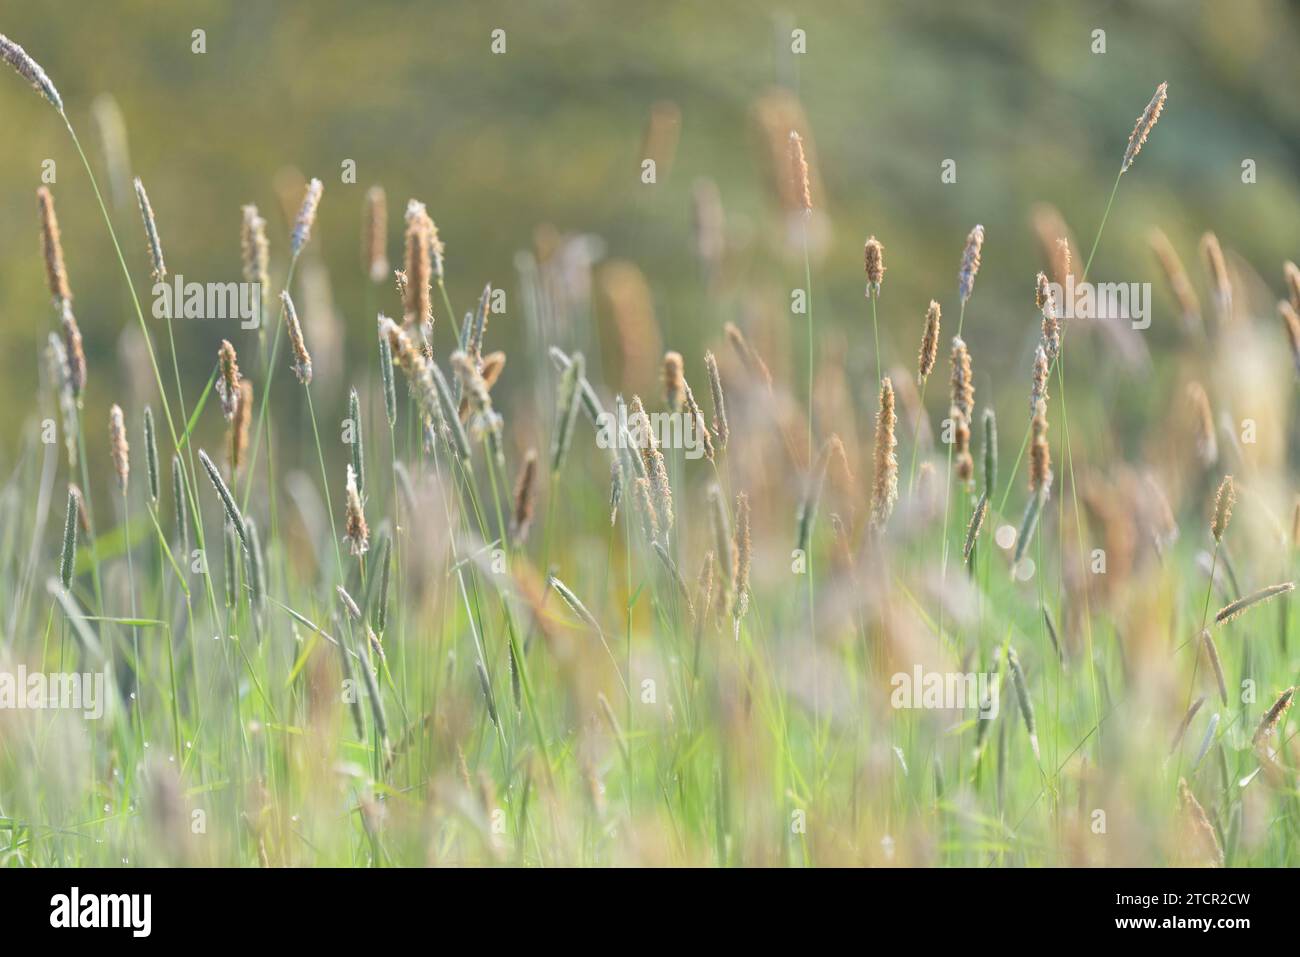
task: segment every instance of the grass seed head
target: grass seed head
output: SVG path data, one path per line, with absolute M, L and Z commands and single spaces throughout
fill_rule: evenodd
M 82 338 L 77 321 L 69 305 L 65 300 L 63 305 L 62 320 L 63 341 L 66 359 L 68 380 L 74 398 L 79 400 L 84 392 L 87 376 L 87 367 Z
M 1267 586 L 1234 601 L 1225 606 L 1216 614 L 1215 619 L 1216 624 L 1222 624 L 1238 617 L 1251 607 L 1283 594 L 1293 591 L 1295 587 L 1293 581 Z
M 1282 319 L 1289 347 L 1297 374 L 1300 375 L 1300 313 L 1289 301 L 1281 300 L 1278 304 L 1278 310 Z
M 685 403 L 683 360 L 681 354 L 675 351 L 669 351 L 664 354 L 663 365 L 663 375 L 665 394 L 665 402 L 670 411 L 681 412 Z
M 986 407 L 983 414 L 983 430 L 982 453 L 983 475 L 985 493 L 991 495 L 996 487 L 998 458 L 996 417 L 992 407 Z
M 303 199 L 296 218 L 291 240 L 291 252 L 293 256 L 297 257 L 310 238 L 311 233 L 317 214 L 319 204 L 323 191 L 323 183 L 318 179 L 313 178 L 307 185 Z
M 1198 382 L 1193 381 L 1187 385 L 1186 395 L 1195 430 L 1195 444 L 1197 456 L 1204 469 L 1213 466 L 1218 459 L 1218 447 L 1214 423 L 1209 398 L 1203 386 Z
M 983 226 L 977 224 L 968 235 L 962 256 L 961 265 L 959 271 L 959 296 L 963 306 L 972 295 L 974 282 L 981 263 L 981 255 L 985 234 Z
M 129 470 L 129 444 L 127 440 L 123 412 L 119 405 L 115 404 L 110 409 L 109 431 L 110 435 L 110 453 L 120 489 L 124 494 L 128 488 Z
M 793 129 L 789 135 L 789 150 L 790 172 L 793 194 L 801 211 L 808 214 L 812 208 L 809 167 L 806 156 L 802 137 Z
M 181 544 L 183 554 L 189 555 L 188 542 L 189 521 L 184 472 L 178 454 L 173 454 L 172 465 L 172 488 L 176 522 L 177 539 Z
M 1200 305 L 1193 287 L 1180 258 L 1166 235 L 1157 228 L 1150 232 L 1148 242 L 1158 262 L 1173 295 L 1179 306 L 1185 327 L 1194 327 L 1200 323 Z
M 60 95 L 45 71 L 22 47 L 0 33 L 0 56 L 42 96 L 61 113 L 63 113 L 63 103 Z
M 242 275 L 245 282 L 258 284 L 262 290 L 268 289 L 270 284 L 269 269 L 269 244 L 266 234 L 266 220 L 260 216 L 256 205 L 249 204 L 242 207 L 241 244 L 241 257 Z
M 864 268 L 867 281 L 866 294 L 868 298 L 879 295 L 885 267 L 883 260 L 884 251 L 883 244 L 873 235 L 866 242 L 864 248 Z
M 292 299 L 287 289 L 281 292 L 287 330 L 294 357 L 293 372 L 303 386 L 310 384 L 312 377 L 312 364 L 310 355 L 306 348 L 301 325 Z
M 1167 82 L 1162 82 L 1156 89 L 1153 96 L 1142 113 L 1137 119 L 1126 148 L 1121 165 L 1121 174 L 1128 170 L 1146 142 L 1147 138 L 1159 119 L 1167 98 Z
M 56 305 L 61 306 L 72 300 L 61 240 L 61 236 L 52 194 L 46 186 L 41 186 L 37 191 L 38 208 L 41 224 L 42 249 L 48 287 Z
M 1195 841 L 1200 845 L 1202 853 L 1215 865 L 1220 867 L 1224 862 L 1224 855 L 1215 830 L 1208 815 L 1193 794 L 1185 779 L 1180 778 L 1178 784 L 1179 802 Z
M 536 492 L 537 466 L 537 452 L 530 448 L 526 454 L 515 485 L 511 536 L 516 547 L 522 546 L 526 541 L 533 517 Z
M 238 398 L 235 404 L 236 410 L 228 429 L 227 455 L 232 477 L 238 474 L 245 461 L 252 418 L 254 396 L 252 384 L 246 378 L 239 381 Z
M 935 366 L 939 344 L 941 321 L 941 307 L 937 301 L 931 300 L 926 313 L 924 329 L 918 357 L 918 382 L 924 384 Z
M 154 213 L 142 180 L 138 176 L 134 180 L 134 188 L 146 235 L 147 249 L 151 266 L 151 275 L 155 283 L 162 282 L 167 274 L 160 238 Z
M 694 428 L 704 447 L 705 455 L 710 462 L 715 462 L 715 446 L 703 413 L 688 382 L 683 378 L 682 382 L 685 410 L 694 424 Z
M 973 414 L 974 406 L 974 387 L 970 354 L 964 340 L 957 335 L 952 341 L 951 366 L 951 404 L 962 413 L 963 417 L 969 421 Z
M 1225 475 L 1220 484 L 1216 493 L 1211 528 L 1212 535 L 1216 543 L 1221 542 L 1231 519 L 1232 509 L 1235 503 L 1235 488 L 1232 475 Z
M 78 531 L 78 515 L 81 505 L 79 489 L 70 485 L 68 491 L 64 533 L 60 565 L 60 583 L 65 591 L 70 588 L 74 576 L 76 547 Z
M 706 351 L 704 358 L 714 413 L 712 420 L 712 430 L 717 442 L 718 447 L 725 450 L 729 435 L 724 393 L 716 358 L 711 351 Z
M 1041 489 L 1044 493 L 1051 488 L 1052 481 L 1051 458 L 1047 438 L 1048 424 L 1046 412 L 1046 403 L 1040 400 L 1031 423 L 1030 471 L 1029 486 L 1031 492 L 1037 492 Z
M 1222 249 L 1216 234 L 1212 232 L 1206 232 L 1201 239 L 1201 250 L 1209 277 L 1214 291 L 1221 318 L 1225 319 L 1229 317 L 1233 298 L 1231 281 Z
M 156 505 L 160 496 L 160 483 L 158 454 L 153 413 L 151 407 L 146 405 L 144 411 L 143 419 L 148 485 L 151 502 Z
M 360 495 L 357 484 L 356 475 L 350 462 L 346 467 L 346 531 L 345 536 L 349 546 L 350 553 L 355 557 L 363 556 L 369 547 L 369 530 L 365 519 Z
M 732 609 L 732 616 L 737 622 L 744 617 L 748 609 L 749 602 L 751 557 L 750 506 L 749 498 L 747 492 L 739 492 L 736 501 L 736 522 L 732 552 L 735 557 L 735 564 L 732 580 L 734 593 Z
M 403 294 L 404 292 L 405 324 L 419 326 L 432 320 L 432 298 L 431 289 L 432 275 L 431 240 L 433 225 L 424 204 L 413 199 L 408 202 L 405 218 L 406 224 Z
M 1300 268 L 1293 261 L 1285 261 L 1284 266 L 1284 278 L 1288 291 L 1289 301 L 1294 311 L 1300 314 Z
M 875 438 L 874 465 L 874 479 L 871 506 L 871 524 L 877 532 L 883 531 L 893 510 L 898 494 L 898 464 L 895 452 L 897 444 L 895 433 L 897 418 L 895 410 L 895 397 L 890 377 L 884 377 L 881 382 Z
M 1055 299 L 1045 273 L 1039 272 L 1036 278 L 1036 286 L 1035 301 L 1042 314 L 1042 342 L 1049 360 L 1054 361 L 1059 352 L 1061 331 Z
M 222 339 L 218 352 L 219 374 L 215 385 L 217 393 L 221 401 L 222 413 L 228 422 L 235 416 L 239 400 L 240 374 L 236 352 L 229 340 Z
M 376 185 L 369 188 L 366 194 L 363 216 L 362 245 L 362 264 L 371 282 L 378 285 L 384 282 L 389 274 L 390 267 L 387 252 L 387 207 L 386 194 L 382 186 Z
M 1262 718 L 1252 737 L 1252 746 L 1259 747 L 1269 736 L 1273 735 L 1282 718 L 1290 708 L 1296 690 L 1294 686 L 1284 690 L 1275 701 Z

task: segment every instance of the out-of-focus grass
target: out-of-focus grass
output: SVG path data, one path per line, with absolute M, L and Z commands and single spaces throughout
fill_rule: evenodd
M 1090 12 L 1064 6 L 1015 17 L 996 4 L 864 11 L 847 2 L 793 15 L 748 4 L 435 8 L 263 5 L 253 11 L 62 8 L 59 3 L 2 25 L 50 71 L 88 145 L 92 96 L 111 91 L 126 117 L 134 171 L 147 181 L 171 270 L 199 282 L 237 276 L 239 204 L 255 200 L 271 222 L 274 284 L 283 280 L 290 215 L 304 174 L 327 184 L 315 236 L 294 282 L 319 366 L 310 407 L 282 362 L 267 378 L 255 337 L 221 322 L 178 322 L 176 347 L 189 405 L 178 408 L 163 326 L 146 316 L 180 422 L 193 408 L 222 336 L 234 337 L 274 432 L 246 498 L 267 547 L 268 605 L 223 607 L 219 507 L 201 470 L 190 476 L 206 523 L 211 581 L 185 567 L 189 602 L 161 545 L 175 546 L 169 501 L 147 525 L 138 474 L 129 534 L 105 462 L 106 407 L 120 400 L 133 435 L 157 388 L 130 341 L 135 321 L 85 176 L 50 110 L 11 76 L 0 90 L 18 135 L 0 154 L 0 329 L 8 403 L 0 574 L 8 592 L 29 596 L 4 621 L 3 652 L 46 668 L 81 659 L 65 613 L 39 586 L 55 565 L 59 490 L 78 475 L 42 475 L 36 359 L 50 325 L 31 199 L 44 158 L 57 162 L 55 190 L 91 373 L 84 408 L 105 600 L 92 589 L 83 550 L 73 593 L 114 655 L 116 679 L 129 689 L 135 665 L 129 598 L 144 621 L 141 697 L 112 725 L 0 713 L 0 821 L 9 863 L 861 863 L 954 864 L 1165 863 L 1199 857 L 1176 794 L 1182 776 L 1202 799 L 1231 864 L 1292 864 L 1296 845 L 1295 754 L 1284 722 L 1276 771 L 1250 747 L 1256 722 L 1296 672 L 1291 600 L 1278 600 L 1215 632 L 1228 674 L 1225 705 L 1190 652 L 1205 608 L 1294 575 L 1291 376 L 1274 310 L 1296 205 L 1297 106 L 1286 85 L 1297 25 L 1285 7 L 1243 5 L 1226 24 L 1210 4 Z M 670 549 L 689 588 L 710 546 L 705 489 L 712 480 L 755 501 L 753 605 L 734 639 L 731 620 L 705 626 L 698 656 L 680 595 L 639 533 L 630 489 L 610 527 L 608 460 L 583 419 L 565 474 L 544 483 L 530 543 L 493 554 L 514 473 L 526 447 L 549 448 L 556 377 L 546 349 L 582 349 L 601 400 L 638 391 L 657 409 L 659 345 L 680 350 L 702 403 L 704 348 L 722 357 L 734 438 L 716 468 L 668 453 L 678 519 Z M 435 358 L 445 369 L 454 327 L 487 281 L 507 291 L 508 310 L 491 318 L 486 345 L 510 356 L 493 398 L 505 418 L 506 475 L 493 472 L 477 444 L 472 475 L 424 451 L 406 394 L 392 434 L 381 413 L 373 313 L 399 309 L 391 288 L 366 283 L 357 251 L 363 191 L 374 181 L 388 188 L 393 260 L 404 198 L 426 200 L 447 245 L 448 310 L 435 298 Z M 956 558 L 973 499 L 955 485 L 943 571 L 944 449 L 922 449 L 932 473 L 904 491 L 882 552 L 865 543 L 877 366 L 860 262 L 865 235 L 883 239 L 888 269 L 879 306 L 884 368 L 910 379 L 927 301 L 944 305 L 944 341 L 925 420 L 941 429 L 961 239 L 979 221 L 989 237 L 963 331 L 975 358 L 977 408 L 998 410 L 1002 469 L 971 576 Z M 1056 484 L 1030 553 L 1037 573 L 1015 582 L 993 536 L 1021 518 L 1025 478 L 1010 471 L 1028 416 L 1029 357 L 1039 334 L 1032 279 L 1045 264 L 1030 227 L 1034 203 L 1053 203 L 1073 231 L 1078 265 L 1096 233 L 1131 123 L 1160 79 L 1171 83 L 1168 112 L 1118 194 L 1089 279 L 1155 283 L 1154 325 L 1134 339 L 1067 322 L 1067 364 L 1049 403 Z M 397 757 L 352 729 L 333 638 L 361 655 L 365 636 L 340 620 L 324 483 L 339 507 L 346 450 L 333 443 L 351 383 L 362 393 L 372 527 L 397 526 L 391 619 L 377 679 Z M 802 253 L 774 199 L 753 112 L 774 87 L 802 105 L 815 171 L 811 279 L 816 325 L 815 442 L 842 435 L 854 475 L 829 482 L 811 541 L 816 592 L 794 570 L 795 512 L 802 494 L 804 317 L 790 315 L 790 290 L 806 283 Z M 1010 685 L 978 762 L 970 712 L 899 712 L 887 704 L 892 672 L 993 669 L 1009 642 L 1024 665 L 1043 756 L 1034 758 Z M 1182 330 L 1145 240 L 1158 224 L 1182 253 L 1211 316 L 1195 241 L 1212 228 L 1230 250 L 1238 312 L 1201 339 Z M 578 232 L 601 237 L 594 296 L 557 321 L 517 272 L 517 253 Z M 699 176 L 716 181 L 729 222 L 725 281 L 708 289 L 691 246 L 691 192 Z M 1207 600 L 1208 501 L 1223 471 L 1236 472 L 1242 500 Z M 1183 395 L 1188 380 L 1205 382 L 1222 453 L 1211 465 L 1193 455 Z M 745 327 L 777 377 L 772 396 L 748 379 L 721 334 L 728 319 Z M 109 199 L 137 288 L 147 293 L 145 253 L 134 208 Z M 1181 537 L 1153 548 L 1151 482 L 1168 497 Z M 552 571 L 575 589 L 599 627 L 588 627 L 541 584 Z M 638 179 L 655 104 L 672 129 L 653 141 L 659 181 Z M 373 599 L 374 567 L 349 560 L 343 580 L 360 601 Z M 219 450 L 224 426 L 211 407 L 198 419 L 193 445 Z M 1191 699 L 1208 696 L 1175 755 L 1169 740 Z M 639 314 L 631 262 L 645 275 L 655 309 Z M 914 430 L 904 409 L 898 451 L 906 470 Z M 1052 613 L 1067 656 L 1054 655 L 1042 608 Z M 788 53 L 793 28 L 807 31 L 808 53 Z M 206 29 L 207 54 L 190 53 L 192 29 Z M 126 548 L 132 547 L 137 586 L 127 594 Z M 496 27 L 506 29 L 506 54 L 488 51 Z M 1106 30 L 1106 54 L 1090 53 L 1093 29 Z M 1240 181 L 1245 158 L 1258 163 L 1258 183 Z M 488 671 L 493 722 L 475 665 Z

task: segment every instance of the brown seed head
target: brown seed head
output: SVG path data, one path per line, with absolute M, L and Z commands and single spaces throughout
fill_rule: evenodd
M 127 440 L 123 412 L 119 405 L 115 404 L 110 408 L 110 421 L 109 425 L 110 439 L 110 451 L 113 464 L 118 480 L 119 488 L 125 493 L 128 487 L 129 469 L 129 444 Z
M 1216 644 L 1209 630 L 1205 629 L 1201 633 L 1201 641 L 1215 678 L 1222 702 L 1226 707 L 1228 703 L 1226 680 L 1222 664 Z
M 1044 272 L 1038 272 L 1036 279 L 1035 301 L 1042 314 L 1042 339 L 1049 362 L 1055 360 L 1060 348 L 1060 325 L 1056 303 L 1050 284 Z
M 1300 375 L 1300 315 L 1290 302 L 1281 299 L 1278 304 L 1278 309 L 1281 316 L 1297 374 Z
M 0 33 L 0 56 L 21 76 L 25 79 L 50 103 L 62 114 L 63 104 L 59 93 L 43 69 L 22 47 Z
M 480 375 L 486 388 L 491 391 L 502 372 L 506 363 L 506 353 L 502 351 L 496 351 L 483 357 L 480 369 Z M 459 408 L 459 415 L 462 422 L 467 422 L 470 414 L 470 409 L 468 396 L 463 396 Z
M 298 213 L 291 239 L 291 254 L 296 257 L 309 240 L 323 190 L 323 183 L 318 179 L 313 178 L 307 185 L 303 200 Z
M 724 394 L 716 358 L 711 351 L 706 351 L 704 359 L 708 378 L 714 414 L 712 421 L 712 430 L 717 441 L 718 447 L 722 449 L 726 448 L 729 432 L 727 420 Z
M 245 282 L 258 283 L 263 290 L 270 286 L 269 269 L 269 245 L 266 234 L 266 220 L 259 215 L 256 205 L 249 204 L 242 206 L 241 246 L 242 274 Z
M 63 338 L 66 355 L 68 381 L 73 393 L 74 398 L 80 399 L 85 387 L 87 375 L 87 367 L 81 335 L 77 322 L 66 300 L 63 309 L 62 322 Z
M 349 546 L 350 553 L 353 557 L 364 555 L 368 548 L 369 531 L 364 517 L 361 500 L 357 487 L 356 476 L 351 464 L 348 462 L 346 476 L 346 531 L 345 536 Z
M 1203 386 L 1198 382 L 1193 381 L 1188 384 L 1186 394 L 1195 428 L 1195 439 L 1197 454 L 1203 467 L 1209 468 L 1217 461 L 1218 449 L 1213 417 L 1208 397 Z
M 362 265 L 372 283 L 379 284 L 383 283 L 388 275 L 390 267 L 387 252 L 387 209 L 386 194 L 382 186 L 376 185 L 367 190 L 363 219 L 362 242 Z
M 680 412 L 684 406 L 685 396 L 683 362 L 682 356 L 678 352 L 669 351 L 664 354 L 663 365 L 663 375 L 666 404 L 670 411 Z
M 789 154 L 791 177 L 794 194 L 801 210 L 806 213 L 810 212 L 812 208 L 810 188 L 809 166 L 806 157 L 802 138 L 797 132 L 792 130 L 789 135 Z
M 981 263 L 981 253 L 984 240 L 984 228 L 980 225 L 976 225 L 968 235 L 963 252 L 961 264 L 959 271 L 959 293 L 960 299 L 963 304 L 968 301 L 973 291 L 973 285 Z
M 970 422 L 961 409 L 953 406 L 950 411 L 953 422 L 953 448 L 955 468 L 958 479 L 964 484 L 969 485 L 974 480 L 974 462 L 970 447 L 971 433 Z
M 294 356 L 293 372 L 303 386 L 309 384 L 312 378 L 312 367 L 311 358 L 306 348 L 300 322 L 293 302 L 288 291 L 281 291 L 281 298 L 284 309 L 287 330 Z
M 1265 714 L 1262 719 L 1252 737 L 1252 745 L 1258 747 L 1270 736 L 1275 732 L 1278 725 L 1292 704 L 1295 690 L 1294 686 L 1284 690 Z
M 735 562 L 732 580 L 734 587 L 732 614 L 737 621 L 745 616 L 748 608 L 750 583 L 751 548 L 750 525 L 750 505 L 747 493 L 741 491 L 736 498 L 736 522 L 733 546 Z
M 1201 238 L 1201 249 L 1214 291 L 1221 318 L 1229 318 L 1232 300 L 1232 286 L 1221 246 L 1214 232 L 1206 232 Z
M 451 355 L 450 360 L 454 372 L 460 382 L 465 396 L 470 400 L 471 412 L 482 415 L 491 415 L 492 405 L 488 388 L 480 371 L 465 352 L 458 350 Z
M 221 402 L 224 417 L 229 421 L 234 418 L 239 401 L 240 372 L 234 347 L 228 340 L 223 339 L 218 351 L 219 373 L 216 383 L 216 390 Z
M 1216 543 L 1221 541 L 1230 521 L 1233 507 L 1235 503 L 1235 488 L 1232 475 L 1225 475 L 1220 484 L 1216 493 L 1215 502 L 1211 526 L 1212 535 Z
M 739 328 L 733 322 L 727 322 L 724 326 L 724 331 L 730 343 L 748 372 L 764 384 L 768 391 L 772 391 L 773 381 L 772 376 L 766 364 L 760 355 L 751 346 Z
M 1172 293 L 1179 306 L 1185 327 L 1191 327 L 1200 323 L 1200 306 L 1195 292 L 1181 260 L 1168 238 L 1160 229 L 1152 229 L 1148 238 L 1149 246 L 1155 255 Z
M 640 398 L 634 395 L 630 405 L 629 423 L 636 422 L 636 432 L 644 465 L 648 476 L 653 482 L 657 515 L 665 532 L 670 531 L 674 524 L 673 496 L 664 458 L 658 447 L 658 443 Z
M 1152 98 L 1143 112 L 1137 119 L 1122 160 L 1121 173 L 1128 170 L 1145 143 L 1148 136 L 1158 120 L 1163 109 L 1167 98 L 1167 82 L 1162 82 L 1156 89 Z
M 68 487 L 69 493 L 75 500 L 77 512 L 77 523 L 81 532 L 87 536 L 91 534 L 89 518 L 85 505 L 84 498 L 79 486 L 70 482 Z
M 47 187 L 43 186 L 37 189 L 38 206 L 41 222 L 42 248 L 48 284 L 52 296 L 57 306 L 69 302 L 72 298 L 66 270 L 59 228 L 52 195 Z
M 683 377 L 682 382 L 685 410 L 694 422 L 697 434 L 703 445 L 705 454 L 710 462 L 715 461 L 715 446 L 702 411 L 688 382 Z
M 925 324 L 918 359 L 918 381 L 923 385 L 933 369 L 936 361 L 939 342 L 941 321 L 941 308 L 937 301 L 931 299 L 925 318 Z
M 516 547 L 522 546 L 526 540 L 533 517 L 536 490 L 537 466 L 538 457 L 535 449 L 529 449 L 520 470 L 515 487 L 512 521 L 512 538 Z
M 961 412 L 963 417 L 969 422 L 973 413 L 974 403 L 974 387 L 969 350 L 961 337 L 957 336 L 952 339 L 951 368 L 951 404 Z
M 895 435 L 896 422 L 895 399 L 891 379 L 885 376 L 881 382 L 875 438 L 874 463 L 874 479 L 871 506 L 871 525 L 878 533 L 883 530 L 891 514 L 898 495 L 898 466 L 895 450 L 897 443 Z
M 864 249 L 864 261 L 867 284 L 866 293 L 868 297 L 879 295 L 885 269 L 883 261 L 883 245 L 873 236 L 866 241 Z
M 1284 263 L 1284 278 L 1287 286 L 1290 304 L 1295 312 L 1300 313 L 1300 269 L 1294 262 L 1288 261 Z
M 659 540 L 660 530 L 650 480 L 639 476 L 634 482 L 635 492 L 635 498 L 642 523 L 643 531 L 648 541 L 653 542 Z
M 405 277 L 404 293 L 405 323 L 418 325 L 432 320 L 432 307 L 431 284 L 432 278 L 431 241 L 433 224 L 423 203 L 413 199 L 408 202 L 405 216 L 406 224 L 404 273 Z
M 1052 263 L 1054 279 L 1063 286 L 1072 270 L 1072 254 L 1069 239 L 1065 237 L 1059 237 L 1055 241 Z
M 1038 493 L 1041 489 L 1044 494 L 1050 489 L 1052 481 L 1051 460 L 1047 437 L 1048 424 L 1046 412 L 1046 403 L 1040 400 L 1031 423 L 1032 440 L 1031 438 L 1029 487 L 1031 492 Z
M 1212 824 L 1208 815 L 1192 793 L 1185 779 L 1180 778 L 1178 786 L 1180 805 L 1194 839 L 1200 846 L 1202 852 L 1215 866 L 1222 866 L 1224 859 L 1223 852 Z
M 234 414 L 230 421 L 228 432 L 228 458 L 232 477 L 238 473 L 245 461 L 253 408 L 253 387 L 247 379 L 239 379 L 234 407 Z
M 1031 389 L 1030 404 L 1031 415 L 1035 414 L 1040 403 L 1045 403 L 1048 399 L 1048 384 L 1049 364 L 1044 346 L 1041 342 L 1036 348 Z

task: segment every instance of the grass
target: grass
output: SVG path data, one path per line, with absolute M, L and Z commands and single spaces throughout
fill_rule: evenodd
M 910 464 L 896 507 L 869 533 L 872 475 L 844 476 L 814 452 L 836 432 L 863 466 L 873 460 L 871 431 L 813 415 L 828 361 L 817 354 L 807 212 L 791 242 L 807 299 L 807 396 L 778 373 L 772 385 L 721 334 L 732 304 L 725 287 L 708 290 L 708 346 L 718 357 L 731 435 L 712 462 L 666 450 L 669 466 L 599 442 L 602 410 L 629 388 L 605 378 L 597 336 L 560 346 L 539 334 L 576 306 L 559 267 L 541 261 L 517 277 L 521 317 L 494 318 L 483 342 L 459 317 L 442 276 L 415 275 L 430 294 L 399 298 L 381 277 L 359 274 L 367 302 L 407 320 L 380 328 L 366 315 L 337 382 L 286 383 L 284 308 L 255 375 L 252 452 L 237 470 L 214 449 L 216 371 L 185 376 L 167 323 L 173 382 L 165 382 L 116 228 L 101 198 L 100 207 L 151 360 L 151 398 L 166 425 L 132 448 L 136 480 L 119 490 L 107 461 L 87 461 L 83 429 L 108 417 L 92 407 L 69 419 L 75 442 L 47 441 L 41 419 L 69 386 L 55 378 L 26 410 L 24 440 L 0 487 L 0 593 L 22 597 L 0 631 L 0 863 L 10 866 L 156 864 L 393 866 L 426 864 L 807 866 L 848 864 L 977 866 L 1210 863 L 1295 866 L 1300 828 L 1297 757 L 1285 710 L 1297 670 L 1288 591 L 1297 546 L 1272 487 L 1294 485 L 1286 461 L 1227 441 L 1213 475 L 1178 441 L 1148 464 L 1182 534 L 1159 530 L 1149 485 L 1129 481 L 1136 466 L 1068 427 L 1065 350 L 1054 361 L 1055 510 L 1039 501 L 1036 538 L 1017 543 L 1006 518 L 1030 500 L 1021 466 L 1031 429 L 1000 489 L 980 467 L 969 491 L 952 472 L 952 451 L 899 443 Z M 103 673 L 113 706 L 97 721 L 70 710 L 27 710 L 4 698 L 4 677 L 20 662 L 30 671 Z M 1285 330 L 1244 310 L 1216 349 L 1185 342 L 1185 354 L 1230 411 L 1232 350 L 1278 348 Z M 917 668 L 943 677 L 992 672 L 991 698 L 902 707 L 896 693 Z M 530 535 L 512 527 L 511 478 L 530 449 L 552 449 L 535 482 L 540 522 Z M 504 379 L 543 380 L 556 401 L 539 405 L 482 382 L 475 361 L 492 345 L 511 350 Z M 1229 468 L 1238 474 L 1238 515 L 1210 536 L 1209 493 Z M 980 297 L 962 296 L 957 323 L 979 367 Z M 288 293 L 312 240 L 273 242 Z M 1229 695 L 1223 703 L 1213 670 L 1199 666 L 1204 627 L 1213 630 Z M 410 302 L 438 303 L 426 354 Z M 888 364 L 872 294 L 870 340 L 878 381 Z M 854 395 L 849 412 L 873 419 L 880 383 Z M 1081 275 L 1086 278 L 1119 190 L 1117 177 Z M 144 436 L 145 407 L 124 407 L 127 435 Z M 1291 369 L 1251 384 L 1291 396 Z M 76 480 L 99 523 L 78 530 Z M 912 481 L 919 460 L 944 481 L 942 492 Z M 350 470 L 365 479 L 360 502 L 339 496 Z M 1096 347 L 1078 333 L 1078 381 Z M 674 525 L 667 518 L 659 473 L 671 476 Z M 1076 409 L 1096 404 L 1086 382 L 1069 396 Z M 346 416 L 357 444 L 330 441 Z M 175 484 L 158 479 L 156 462 L 176 462 Z M 1024 404 L 997 410 L 1013 432 Z M 1014 554 L 1033 557 L 1032 575 L 1015 574 Z M 435 241 L 408 218 L 407 240 Z M 803 421 L 807 457 L 790 440 Z M 122 497 L 94 513 L 94 494 Z M 66 123 L 95 191 L 92 166 Z M 977 540 L 969 507 L 985 509 Z M 795 527 L 801 497 L 811 529 Z

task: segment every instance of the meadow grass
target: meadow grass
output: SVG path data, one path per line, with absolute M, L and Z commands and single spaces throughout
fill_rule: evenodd
M 171 323 L 148 323 L 108 208 L 98 200 L 153 372 L 150 405 L 89 407 L 86 377 L 117 385 L 111 363 L 84 364 L 50 190 L 38 197 L 53 306 L 46 377 L 0 491 L 1 678 L 16 668 L 106 675 L 104 716 L 17 707 L 0 686 L 0 861 L 7 865 L 944 865 L 1295 864 L 1300 820 L 1296 749 L 1287 719 L 1297 667 L 1290 631 L 1297 524 L 1284 522 L 1293 484 L 1285 453 L 1268 457 L 1226 437 L 1209 462 L 1178 418 L 1150 426 L 1172 438 L 1151 463 L 1107 460 L 1087 434 L 1070 436 L 1064 348 L 1041 292 L 1043 339 L 1023 382 L 1034 401 L 996 414 L 1026 434 L 1010 470 L 999 476 L 994 404 L 974 395 L 982 317 L 974 285 L 986 236 L 975 226 L 959 264 L 951 393 L 937 410 L 924 404 L 941 337 L 939 300 L 924 315 L 916 408 L 909 411 L 879 330 L 884 247 L 873 235 L 864 249 L 877 382 L 858 384 L 841 417 L 822 414 L 836 369 L 823 358 L 812 310 L 810 166 L 799 131 L 784 129 L 769 150 L 788 161 L 778 193 L 794 224 L 787 268 L 806 293 L 806 394 L 762 356 L 767 328 L 733 324 L 732 294 L 710 283 L 704 350 L 648 355 L 633 348 L 644 327 L 614 324 L 629 381 L 618 381 L 571 270 L 542 256 L 520 268 L 506 318 L 494 312 L 495 285 L 458 314 L 445 281 L 444 244 L 423 202 L 405 208 L 402 269 L 389 284 L 386 193 L 365 193 L 360 274 L 372 312 L 351 323 L 342 383 L 314 378 L 310 336 L 293 299 L 333 199 L 311 179 L 291 234 L 277 244 L 253 205 L 243 208 L 243 278 L 272 293 L 271 260 L 284 270 L 275 327 L 246 338 L 261 360 L 240 362 L 233 342 L 214 332 L 212 371 L 185 375 Z M 1205 283 L 1220 304 L 1217 347 L 1188 342 L 1186 356 L 1227 416 L 1242 402 L 1233 357 L 1277 350 L 1294 325 L 1256 318 L 1233 286 L 1216 240 Z M 977 698 L 901 704 L 896 692 L 915 673 L 990 676 Z M 684 413 L 708 435 L 703 458 L 650 442 L 650 412 Z M 0 37 L 0 53 L 58 111 L 99 197 L 98 184 L 52 82 L 21 48 Z M 165 275 L 166 215 L 135 180 L 150 279 Z M 1120 173 L 1127 174 L 1165 105 L 1163 84 L 1134 127 Z M 1266 367 L 1252 387 L 1292 403 L 1294 369 Z M 597 440 L 626 391 L 632 413 L 613 444 Z M 517 374 L 554 398 L 536 403 L 497 385 Z M 1119 189 L 1117 177 L 1079 278 L 1086 280 Z M 110 456 L 88 460 L 85 429 L 111 432 Z M 152 338 L 166 330 L 174 382 L 163 381 Z M 942 453 L 922 443 L 923 418 L 949 439 Z M 664 395 L 633 391 L 663 368 Z M 1095 362 L 1095 344 L 1078 333 L 1070 345 Z M 1083 387 L 1070 398 L 1095 413 L 1098 398 Z M 708 380 L 707 414 L 688 382 Z

